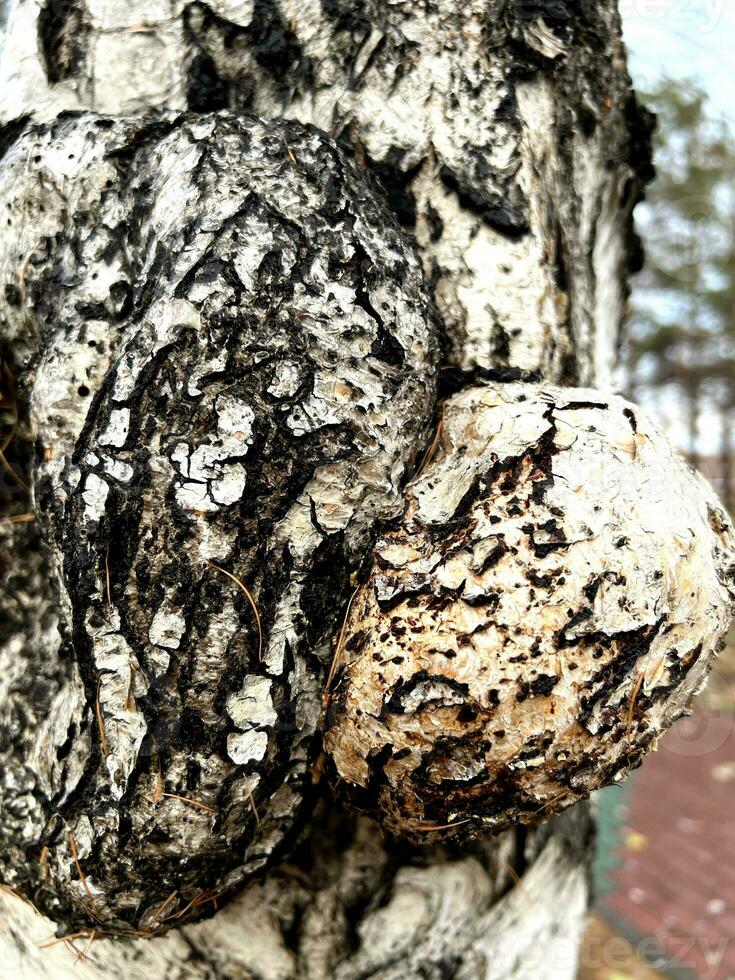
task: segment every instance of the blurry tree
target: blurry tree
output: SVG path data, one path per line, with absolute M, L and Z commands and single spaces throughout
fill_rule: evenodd
M 660 118 L 656 140 L 657 179 L 650 191 L 642 223 L 647 252 L 647 265 L 637 285 L 628 344 L 629 386 L 638 399 L 675 390 L 685 403 L 688 422 L 687 451 L 694 465 L 698 464 L 702 419 L 718 427 L 723 497 L 732 498 L 732 481 L 724 479 L 732 470 L 733 413 L 735 409 L 735 143 L 724 123 L 712 119 L 708 111 L 706 94 L 693 83 L 666 80 L 646 98 Z M 735 499 L 725 500 L 731 510 Z

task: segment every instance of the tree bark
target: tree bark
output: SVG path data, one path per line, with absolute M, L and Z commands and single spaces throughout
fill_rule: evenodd
M 34 503 L 59 604 L 62 660 L 74 662 L 67 687 L 51 704 L 28 705 L 41 727 L 28 754 L 14 747 L 15 764 L 37 771 L 31 810 L 2 828 L 12 849 L 26 845 L 33 883 L 54 882 L 57 895 L 43 909 L 73 929 L 96 923 L 109 931 L 155 933 L 201 894 L 230 894 L 282 851 L 306 805 L 329 641 L 376 522 L 397 516 L 405 472 L 423 444 L 434 407 L 436 321 L 417 259 L 386 210 L 330 141 L 296 124 L 269 124 L 234 115 L 178 117 L 169 113 L 148 124 L 87 115 L 29 128 L 2 160 L 3 212 L 12 215 L 0 261 L 4 283 L 17 286 L 4 310 L 19 389 L 28 393 L 28 418 L 40 456 L 34 466 Z M 53 229 L 23 276 L 17 271 L 27 235 Z M 42 213 L 32 232 L 23 217 Z M 15 854 L 4 880 L 14 884 Z M 5 804 L 18 806 L 9 784 Z
M 728 393 L 728 397 L 724 405 L 720 406 L 720 447 L 719 451 L 720 461 L 720 476 L 722 491 L 721 491 L 723 503 L 727 511 L 732 514 L 733 510 L 733 431 L 731 411 L 732 398 Z
M 380 520 L 400 513 L 400 493 L 430 435 L 438 366 L 440 398 L 484 379 L 606 385 L 616 353 L 630 271 L 641 259 L 630 216 L 649 170 L 649 123 L 630 90 L 615 3 L 439 2 L 354 5 L 316 0 L 186 3 L 175 0 L 17 0 L 9 5 L 0 68 L 3 137 L 2 348 L 19 384 L 19 457 L 31 455 L 35 524 L 3 524 L 4 643 L 0 651 L 2 879 L 90 948 L 79 971 L 64 944 L 37 949 L 56 927 L 13 893 L 1 894 L 0 958 L 21 976 L 390 978 L 571 977 L 589 895 L 590 819 L 586 804 L 531 830 L 515 829 L 457 850 L 383 840 L 372 823 L 342 813 L 315 788 L 319 699 L 352 583 Z M 342 142 L 343 149 L 296 123 L 264 124 L 221 109 L 313 123 Z M 414 239 L 442 321 L 437 327 L 412 245 L 392 222 L 387 207 Z M 147 942 L 106 934 L 171 930 Z
M 616 355 L 628 270 L 640 265 L 640 249 L 632 231 L 631 213 L 643 183 L 650 178 L 650 117 L 638 105 L 629 85 L 617 3 L 509 0 L 366 2 L 358 12 L 345 0 L 212 0 L 208 3 L 179 0 L 67 0 L 45 4 L 40 0 L 11 3 L 4 57 L 0 65 L 0 120 L 14 120 L 24 110 L 43 120 L 71 108 L 134 116 L 152 107 L 204 111 L 235 107 L 264 117 L 283 116 L 314 124 L 351 144 L 359 161 L 381 176 L 394 211 L 415 232 L 450 340 L 447 364 L 464 370 L 505 371 L 554 382 L 607 385 Z
M 585 806 L 525 835 L 511 833 L 457 853 L 443 848 L 408 849 L 385 841 L 371 822 L 317 810 L 313 831 L 285 865 L 277 868 L 207 920 L 147 941 L 97 939 L 91 946 L 86 934 L 73 940 L 84 961 L 79 964 L 66 944 L 53 940 L 54 926 L 17 898 L 0 892 L 4 968 L 9 975 L 25 978 L 95 978 L 124 977 L 134 980 L 163 975 L 173 978 L 238 978 L 340 980 L 374 977 L 390 980 L 424 977 L 491 978 L 566 978 L 574 975 L 579 937 L 585 920 L 589 890 L 586 868 L 591 848 L 590 820 Z

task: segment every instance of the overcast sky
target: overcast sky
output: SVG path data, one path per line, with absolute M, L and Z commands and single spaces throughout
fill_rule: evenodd
M 713 111 L 727 118 L 735 128 L 735 4 L 730 0 L 620 0 L 626 40 L 629 48 L 631 73 L 637 86 L 642 88 L 664 75 L 676 78 L 695 77 L 710 96 Z

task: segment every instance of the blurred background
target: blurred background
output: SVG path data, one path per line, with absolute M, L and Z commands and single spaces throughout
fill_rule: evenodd
M 621 353 L 618 386 L 655 415 L 686 455 L 711 481 L 732 514 L 735 509 L 735 3 L 729 0 L 620 0 L 632 77 L 643 101 L 659 115 L 654 156 L 658 175 L 636 217 L 647 253 L 646 269 L 634 280 L 629 331 Z M 580 963 L 579 980 L 673 977 L 735 980 L 735 631 L 691 717 L 678 723 L 643 766 L 621 785 L 597 793 L 599 828 L 595 873 L 596 901 Z

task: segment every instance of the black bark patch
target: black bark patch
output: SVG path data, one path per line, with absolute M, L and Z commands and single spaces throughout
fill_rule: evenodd
M 498 194 L 493 194 L 469 182 L 444 164 L 440 170 L 440 177 L 445 186 L 457 194 L 460 204 L 465 208 L 477 214 L 489 225 L 497 231 L 512 239 L 517 239 L 528 233 L 530 227 L 524 210 L 509 203 Z
M 5 299 L 9 306 L 13 307 L 17 307 L 21 305 L 22 298 L 20 289 L 15 283 L 7 283 L 4 288 Z
M 193 57 L 187 76 L 186 87 L 187 106 L 190 110 L 198 112 L 216 111 L 227 107 L 229 102 L 227 85 L 219 76 L 213 59 L 208 53 L 202 50 Z
M 628 408 L 623 409 L 623 414 L 627 419 L 634 434 L 636 434 L 638 430 L 638 426 L 636 417 L 633 411 Z
M 513 0 L 512 5 L 515 13 L 520 20 L 531 22 L 542 19 L 550 28 L 562 36 L 566 36 L 566 32 L 573 19 L 572 9 L 573 4 L 564 0 Z
M 81 67 L 86 39 L 82 6 L 79 0 L 48 0 L 39 12 L 37 24 L 38 40 L 48 80 L 52 85 L 74 76 Z
M 299 42 L 292 30 L 282 20 L 279 10 L 274 0 L 255 0 L 252 20 L 247 32 L 258 64 L 275 77 L 283 77 L 295 66 L 303 66 L 304 58 Z
M 20 135 L 24 132 L 31 117 L 26 114 L 13 121 L 0 126 L 0 161 L 4 157 L 7 152 L 12 146 Z
M 628 182 L 624 204 L 631 210 L 644 199 L 646 185 L 654 180 L 656 172 L 653 162 L 653 137 L 657 124 L 656 115 L 640 103 L 634 91 L 630 90 L 625 101 L 624 117 L 628 135 L 628 162 L 637 176 Z M 631 218 L 628 224 L 628 233 L 626 239 L 627 270 L 631 275 L 640 272 L 644 266 L 645 254 L 642 241 Z
M 585 401 L 575 401 L 564 404 L 566 405 L 555 410 L 558 412 L 581 410 L 606 410 L 609 408 L 609 404 L 605 402 Z
M 499 538 L 497 543 L 486 556 L 476 574 L 482 574 L 495 566 L 510 549 L 503 539 Z
M 401 344 L 386 330 L 381 322 L 378 327 L 376 338 L 371 347 L 371 355 L 391 366 L 397 368 L 403 365 L 405 358 L 405 351 Z
M 368 158 L 370 172 L 375 175 L 386 196 L 390 208 L 396 218 L 403 227 L 410 230 L 414 229 L 416 224 L 416 202 L 410 187 L 421 166 L 421 162 L 408 169 L 403 169 L 400 164 L 403 156 L 403 151 L 394 151 L 388 153 L 382 161 L 375 161 Z
M 429 236 L 432 243 L 437 243 L 442 236 L 444 229 L 444 223 L 439 213 L 429 201 L 426 210 L 426 220 L 429 230 Z
M 233 65 L 238 65 L 237 51 L 248 52 L 276 90 L 284 106 L 289 102 L 294 91 L 303 86 L 308 87 L 313 84 L 313 66 L 305 55 L 295 34 L 284 21 L 274 0 L 255 0 L 251 22 L 246 26 L 235 24 L 215 14 L 207 4 L 199 2 L 190 3 L 184 10 L 183 21 L 188 38 L 204 60 L 192 65 L 189 81 L 190 108 L 197 109 L 197 104 L 204 105 L 199 111 L 208 111 L 231 104 L 245 109 L 250 105 L 258 86 L 257 80 L 238 67 L 224 81 L 214 65 L 215 45 L 210 46 L 208 35 L 212 33 L 219 39 L 226 55 L 232 58 Z
M 540 675 L 530 682 L 530 693 L 535 696 L 549 696 L 561 678 L 557 675 Z
M 562 648 L 580 643 L 580 638 L 569 635 L 573 629 L 582 623 L 588 621 L 593 615 L 591 608 L 584 608 L 573 614 L 566 625 L 561 631 L 559 635 L 559 647 Z
M 452 678 L 442 674 L 432 674 L 425 670 L 418 671 L 410 678 L 397 684 L 391 692 L 390 697 L 386 698 L 381 711 L 380 718 L 384 719 L 391 714 L 404 714 L 406 710 L 403 705 L 404 699 L 414 691 L 422 683 L 432 683 L 447 688 L 466 698 L 469 694 L 469 688 L 467 684 L 459 682 Z M 436 698 L 430 698 L 419 707 L 436 700 Z
M 570 547 L 570 543 L 566 539 L 563 529 L 559 527 L 555 520 L 551 518 L 537 528 L 532 525 L 524 525 L 522 530 L 529 535 L 536 557 L 541 559 L 557 551 L 565 550 Z M 537 542 L 535 536 L 542 530 L 550 540 Z
M 585 645 L 599 643 L 616 650 L 615 658 L 593 675 L 588 684 L 591 693 L 581 698 L 582 710 L 579 716 L 580 722 L 584 723 L 591 715 L 596 705 L 610 697 L 629 676 L 637 661 L 648 652 L 666 617 L 662 617 L 656 624 L 609 636 L 605 634 L 591 634 L 581 638 Z
M 509 334 L 498 320 L 494 320 L 491 333 L 491 344 L 493 355 L 493 360 L 501 364 L 507 365 L 511 351 Z
M 497 608 L 500 602 L 500 595 L 494 591 L 486 594 L 480 594 L 472 596 L 462 596 L 462 601 L 467 605 L 473 608 L 486 608 L 491 611 Z

